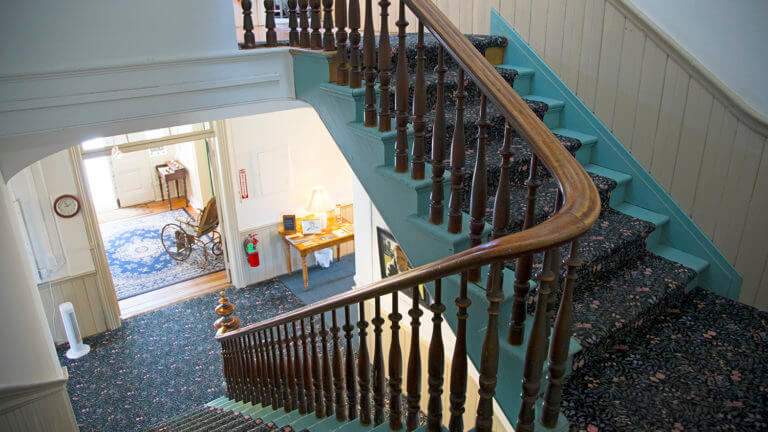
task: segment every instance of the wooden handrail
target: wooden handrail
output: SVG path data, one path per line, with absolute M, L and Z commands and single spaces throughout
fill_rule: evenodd
M 584 169 L 496 70 L 436 5 L 428 0 L 404 0 L 408 6 L 453 57 L 489 99 L 499 108 L 506 118 L 529 143 L 538 160 L 546 166 L 558 182 L 564 199 L 560 212 L 546 221 L 530 229 L 505 236 L 442 259 L 351 291 L 340 294 L 261 322 L 245 326 L 237 330 L 216 336 L 220 340 L 234 338 L 241 334 L 287 323 L 338 308 L 354 304 L 498 261 L 538 252 L 558 246 L 577 238 L 591 227 L 598 218 L 600 210 L 600 200 L 596 187 Z
M 441 430 L 445 354 L 440 326 L 445 310 L 441 296 L 455 295 L 459 321 L 450 382 L 451 431 L 461 431 L 466 399 L 466 323 L 468 312 L 467 282 L 480 280 L 479 269 L 489 268 L 486 285 L 487 323 L 480 359 L 480 375 L 475 427 L 479 432 L 491 432 L 500 353 L 499 321 L 504 297 L 502 272 L 506 261 L 516 257 L 514 304 L 507 343 L 521 346 L 526 322 L 529 281 L 533 274 L 533 254 L 544 251 L 544 263 L 537 277 L 540 284 L 523 367 L 522 396 L 516 429 L 522 432 L 535 430 L 535 407 L 539 398 L 545 361 L 549 355 L 549 374 L 540 423 L 549 429 L 557 426 L 572 323 L 572 298 L 579 264 L 577 239 L 593 225 L 602 209 L 596 187 L 580 164 L 513 89 L 509 76 L 503 77 L 431 0 L 398 0 L 398 45 L 395 100 L 397 132 L 394 172 L 408 172 L 409 73 L 405 42 L 405 6 L 419 19 L 415 75 L 412 104 L 414 137 L 411 178 L 424 179 L 426 94 L 424 30 L 428 29 L 438 42 L 432 141 L 432 170 L 429 221 L 437 226 L 444 220 L 444 153 L 447 142 L 446 119 L 451 95 L 446 94 L 446 53 L 458 63 L 457 91 L 453 94 L 456 114 L 450 161 L 451 196 L 448 205 L 448 232 L 459 233 L 462 228 L 465 138 L 464 131 L 464 74 L 474 82 L 480 94 L 476 160 L 470 199 L 470 249 L 368 285 L 323 300 L 266 320 L 215 335 L 221 343 L 228 394 L 236 399 L 267 404 L 290 411 L 297 407 L 300 413 L 314 412 L 318 419 L 335 413 L 338 420 L 358 418 L 363 426 L 384 422 L 386 373 L 384 369 L 382 337 L 385 321 L 381 308 L 381 297 L 392 294 L 393 310 L 389 317 L 393 333 L 389 356 L 391 430 L 401 429 L 402 357 L 397 333 L 402 317 L 397 310 L 397 292 L 411 289 L 413 306 L 409 311 L 411 339 L 408 357 L 405 424 L 408 431 L 417 429 L 420 409 L 421 377 L 419 284 L 434 283 L 434 298 L 430 307 L 433 325 L 427 359 L 428 387 L 427 430 Z M 382 21 L 377 65 L 372 0 L 365 0 L 365 24 L 363 40 L 364 69 L 360 70 L 359 45 L 360 0 L 349 0 L 350 51 L 346 52 L 346 0 L 337 0 L 336 84 L 359 88 L 365 71 L 364 126 L 385 131 L 390 129 L 391 52 L 387 28 L 390 0 L 378 1 Z M 487 194 L 485 151 L 489 126 L 486 104 L 491 101 L 506 119 L 497 188 L 494 195 L 492 231 L 488 242 L 482 243 Z M 509 234 L 513 137 L 516 133 L 528 141 L 532 153 L 529 167 L 527 204 L 522 231 Z M 326 32 L 321 40 L 319 20 L 320 0 L 298 0 L 301 28 L 297 43 L 303 48 L 330 50 L 333 40 L 331 17 L 334 0 L 323 0 Z M 537 169 L 543 165 L 558 183 L 553 215 L 536 226 Z M 554 314 L 555 292 L 560 283 L 561 259 L 559 245 L 572 244 L 562 299 L 552 332 L 549 328 Z M 350 320 L 350 308 L 359 307 L 357 362 L 351 348 L 355 327 Z M 442 278 L 461 274 L 460 293 L 442 291 Z M 375 315 L 368 321 L 364 301 L 375 300 Z M 339 335 L 343 328 L 346 347 L 343 371 Z M 312 34 L 307 34 L 307 6 L 312 10 Z M 335 311 L 344 309 L 345 324 L 339 328 Z M 373 333 L 372 358 L 365 338 L 369 331 Z M 374 89 L 378 72 L 381 95 L 378 104 Z M 327 327 L 326 312 L 331 314 L 332 327 Z M 320 316 L 319 334 L 314 325 Z M 288 337 L 288 325 L 295 336 Z M 329 352 L 329 331 L 333 348 Z

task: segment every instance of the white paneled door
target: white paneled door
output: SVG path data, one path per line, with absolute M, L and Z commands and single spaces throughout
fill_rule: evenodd
M 115 176 L 115 186 L 118 199 L 121 207 L 135 205 L 155 200 L 152 179 L 152 167 L 150 161 L 148 152 L 144 149 L 139 151 L 129 152 L 124 153 L 119 157 L 113 158 L 113 164 Z

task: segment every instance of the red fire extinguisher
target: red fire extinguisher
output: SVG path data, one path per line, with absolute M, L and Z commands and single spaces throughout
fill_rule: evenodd
M 258 267 L 260 264 L 260 260 L 258 251 L 257 247 L 258 241 L 255 234 L 251 234 L 244 240 L 244 246 L 246 254 L 248 258 L 248 262 L 251 267 Z

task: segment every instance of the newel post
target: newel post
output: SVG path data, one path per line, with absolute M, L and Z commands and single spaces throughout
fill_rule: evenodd
M 217 334 L 223 334 L 237 329 L 240 327 L 241 321 L 238 317 L 233 315 L 235 308 L 234 304 L 231 303 L 226 295 L 226 289 L 219 292 L 221 298 L 217 301 L 218 305 L 215 309 L 216 313 L 221 317 L 214 322 L 214 327 L 217 331 Z

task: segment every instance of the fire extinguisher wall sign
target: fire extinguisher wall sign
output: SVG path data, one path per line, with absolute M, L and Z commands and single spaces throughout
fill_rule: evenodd
M 239 172 L 239 176 L 240 198 L 242 199 L 246 199 L 249 197 L 248 190 L 246 171 L 245 169 L 240 169 Z

